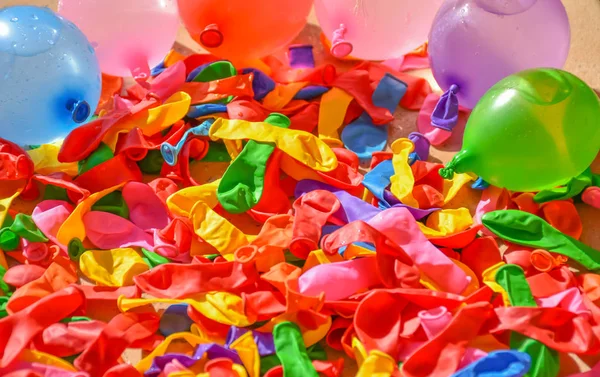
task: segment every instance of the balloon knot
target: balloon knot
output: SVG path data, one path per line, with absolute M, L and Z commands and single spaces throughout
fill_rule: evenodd
M 457 96 L 459 89 L 457 85 L 453 84 L 440 98 L 431 116 L 431 122 L 432 126 L 443 129 L 450 132 L 456 125 L 458 121 L 459 109 L 459 102 Z
M 439 171 L 440 176 L 444 178 L 444 179 L 451 180 L 453 177 L 455 172 L 454 168 L 450 167 L 444 167 L 446 168 L 441 168 Z
M 340 24 L 339 28 L 333 32 L 332 43 L 330 51 L 332 55 L 338 58 L 343 58 L 351 54 L 353 50 L 353 46 L 350 42 L 345 39 L 346 29 L 345 24 Z

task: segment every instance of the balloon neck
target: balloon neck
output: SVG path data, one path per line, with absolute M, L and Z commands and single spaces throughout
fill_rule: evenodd
M 210 128 L 214 122 L 214 120 L 208 120 L 193 128 L 186 131 L 178 143 L 174 146 L 166 142 L 162 143 L 160 149 L 163 158 L 168 165 L 173 166 L 177 165 L 179 157 L 179 155 L 188 139 L 191 136 L 208 136 L 209 134 Z
M 433 111 L 431 117 L 431 125 L 438 128 L 451 132 L 458 122 L 459 110 L 459 103 L 457 95 L 460 89 L 456 84 L 453 84 L 440 98 Z
M 218 24 L 210 24 L 201 32 L 199 38 L 202 45 L 208 48 L 216 48 L 222 45 L 224 38 L 222 33 L 219 29 Z
M 73 99 L 68 101 L 66 108 L 71 112 L 72 116 L 72 120 L 76 123 L 82 123 L 87 120 L 91 113 L 91 108 L 89 104 L 84 100 L 75 100 Z
M 349 41 L 345 40 L 346 28 L 344 24 L 340 24 L 340 27 L 333 32 L 331 51 L 332 55 L 338 58 L 343 58 L 351 54 L 353 50 L 353 46 Z
M 147 81 L 151 76 L 151 72 L 150 68 L 146 59 L 141 58 L 130 68 L 131 74 L 135 81 L 141 86 L 146 89 L 150 89 L 150 85 Z
M 445 179 L 449 180 L 453 179 L 455 173 L 465 173 L 464 166 L 466 161 L 470 156 L 467 150 L 462 150 L 454 156 L 452 160 L 443 168 L 439 170 L 439 174 Z

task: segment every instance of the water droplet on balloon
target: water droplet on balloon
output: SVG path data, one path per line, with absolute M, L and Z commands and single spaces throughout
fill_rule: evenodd
M 9 20 L 12 22 L 18 22 L 19 21 L 18 17 L 14 17 Z
M 31 18 L 34 20 L 38 20 L 39 18 L 37 15 L 33 14 L 32 14 Z

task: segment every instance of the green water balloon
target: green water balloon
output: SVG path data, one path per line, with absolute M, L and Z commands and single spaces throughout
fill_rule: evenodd
M 534 69 L 524 71 L 507 77 L 500 81 L 485 94 L 474 109 L 466 126 L 462 149 L 440 173 L 444 178 L 451 179 L 454 173 L 473 172 L 492 185 L 515 191 L 538 191 L 566 184 L 570 179 L 579 175 L 591 165 L 600 148 L 600 101 L 594 91 L 584 82 L 570 73 L 556 69 Z

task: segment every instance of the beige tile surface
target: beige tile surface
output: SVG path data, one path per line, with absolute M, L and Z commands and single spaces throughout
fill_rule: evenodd
M 565 69 L 573 73 L 581 78 L 594 88 L 600 89 L 600 0 L 563 0 L 571 21 L 572 33 L 572 42 L 570 54 Z M 584 230 L 582 241 L 600 250 L 600 211 L 585 205 L 577 205 L 582 218 Z M 391 138 L 404 137 L 416 129 L 416 121 L 417 113 L 399 109 L 395 114 L 395 120 L 390 130 Z M 310 17 L 308 25 L 299 37 L 299 41 L 315 45 L 317 53 L 320 59 L 331 59 L 320 47 L 318 22 L 313 12 Z M 450 138 L 448 143 L 432 151 L 432 158 L 446 163 L 460 148 L 460 136 Z M 462 193 L 451 205 L 468 207 L 473 210 L 479 199 L 479 193 L 464 189 Z M 0 0 L 0 7 L 21 4 L 48 6 L 56 10 L 57 0 Z M 183 47 L 193 51 L 203 51 L 191 39 L 183 27 L 178 38 L 178 43 Z M 596 173 L 600 173 L 600 159 L 596 159 L 593 169 Z M 125 356 L 132 361 L 138 358 L 139 354 L 129 353 Z M 424 71 L 415 73 L 424 77 L 431 78 L 430 72 Z M 352 371 L 348 371 L 347 376 L 353 375 Z

